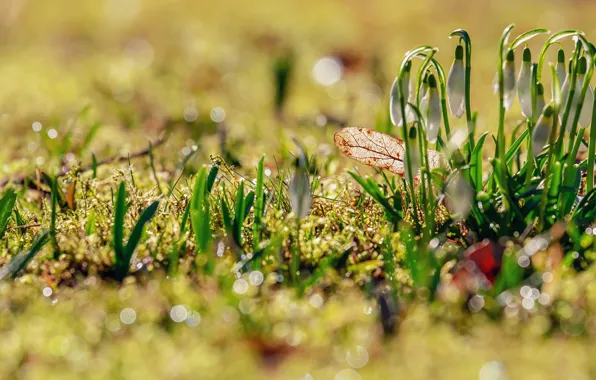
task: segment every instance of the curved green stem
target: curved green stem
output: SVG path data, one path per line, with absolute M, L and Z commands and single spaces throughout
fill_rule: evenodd
M 407 101 L 409 100 L 404 98 L 404 91 L 402 79 L 405 73 L 407 63 L 413 58 L 423 53 L 427 53 L 434 50 L 429 46 L 421 46 L 406 53 L 404 58 L 401 63 L 398 73 L 398 97 L 400 105 L 402 122 L 405 132 L 404 137 L 404 146 L 406 159 L 407 171 L 406 173 L 411 197 L 415 223 L 417 227 L 420 227 L 416 202 L 414 186 L 414 174 L 412 171 L 410 150 L 408 138 L 406 106 Z M 409 83 L 404 84 L 409 86 Z
M 575 145 L 580 146 L 576 144 L 576 134 L 578 122 L 586 94 L 589 87 L 594 68 L 594 52 L 592 51 L 592 47 L 586 39 L 581 35 L 577 35 L 578 43 L 580 43 L 586 52 L 587 66 L 587 71 L 585 75 L 580 94 L 569 138 L 568 152 L 573 152 L 577 153 L 574 148 Z M 575 160 L 575 155 L 569 154 L 567 160 L 568 165 L 572 166 Z M 583 134 L 578 134 L 577 137 L 580 141 Z
M 537 80 L 540 81 L 545 57 L 547 51 L 550 46 L 556 43 L 560 44 L 559 40 L 567 37 L 571 37 L 577 35 L 583 35 L 583 32 L 576 30 L 565 30 L 554 34 L 549 37 L 543 46 L 540 53 L 538 63 L 538 67 Z
M 419 109 L 416 105 L 409 103 L 409 104 L 416 116 L 421 122 L 419 124 L 421 128 L 418 134 L 418 141 L 422 162 L 420 173 L 421 171 L 421 199 L 425 209 L 425 230 L 426 232 L 425 237 L 429 240 L 434 227 L 433 228 L 434 220 L 434 215 L 431 209 L 431 203 L 428 199 L 432 198 L 432 184 L 430 178 L 430 167 L 428 155 L 428 147 L 426 135 L 426 125 Z
M 539 118 L 538 114 L 536 97 L 537 93 L 537 64 L 533 63 L 531 70 L 531 96 L 532 112 L 531 116 L 527 119 L 528 137 L 528 145 L 526 157 L 526 181 L 525 179 L 526 186 L 529 186 L 534 172 L 535 162 L 533 155 L 532 139 L 535 119 L 537 120 Z
M 594 166 L 595 162 L 596 140 L 596 88 L 594 91 L 594 103 L 592 112 L 589 147 L 588 154 L 587 168 L 586 189 L 586 193 L 590 191 L 594 188 Z
M 573 56 L 572 61 L 573 68 L 570 74 L 570 84 L 569 91 L 566 102 L 564 106 L 563 114 L 561 122 L 561 129 L 559 134 L 557 140 L 555 147 L 555 154 L 557 159 L 561 159 L 563 154 L 563 142 L 565 135 L 565 131 L 569 117 L 570 109 L 571 111 L 572 101 L 575 96 L 576 87 L 576 83 L 578 68 L 578 61 L 580 56 L 581 44 L 578 39 L 574 52 Z M 574 116 L 574 120 L 576 119 Z
M 422 79 L 426 71 L 432 60 L 434 55 L 438 50 L 436 47 L 427 54 L 418 71 L 416 79 L 416 92 L 415 96 L 416 106 L 420 109 L 420 89 L 422 85 Z

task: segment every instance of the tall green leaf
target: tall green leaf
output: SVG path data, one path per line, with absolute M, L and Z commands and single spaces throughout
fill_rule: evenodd
M 260 160 L 257 169 L 257 173 L 255 195 L 254 215 L 253 232 L 253 249 L 255 253 L 258 249 L 261 238 L 262 220 L 264 213 L 264 155 Z
M 115 211 L 113 231 L 113 244 L 115 252 L 116 265 L 122 265 L 125 256 L 123 244 L 124 234 L 124 225 L 125 217 L 128 207 L 126 203 L 126 192 L 125 183 L 121 182 L 118 189 L 115 206 Z
M 151 219 L 155 214 L 159 205 L 159 201 L 153 201 L 147 208 L 143 210 L 132 231 L 124 250 L 125 256 L 125 261 L 129 264 L 131 260 L 142 235 L 145 226 Z
M 15 192 L 11 189 L 9 189 L 0 200 L 0 239 L 3 239 L 7 228 L 10 217 L 16 201 L 17 196 Z
M 211 240 L 209 201 L 207 190 L 207 172 L 204 166 L 199 171 L 195 181 L 191 202 L 190 214 L 192 226 L 197 246 L 197 254 L 203 254 L 207 253 Z M 208 255 L 207 265 L 205 269 L 209 274 L 212 270 L 214 265 L 214 258 L 212 253 Z

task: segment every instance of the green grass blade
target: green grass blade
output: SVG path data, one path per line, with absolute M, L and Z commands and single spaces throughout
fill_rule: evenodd
M 375 201 L 384 208 L 388 217 L 391 222 L 395 224 L 403 218 L 401 214 L 402 211 L 401 208 L 398 210 L 390 204 L 388 200 L 381 191 L 376 182 L 370 178 L 366 180 L 354 172 L 348 172 L 362 187 Z
M 98 131 L 102 124 L 98 121 L 93 124 L 90 128 L 88 132 L 85 136 L 79 150 L 79 152 L 81 152 L 87 149 L 95 137 Z
M 529 130 L 525 129 L 520 135 L 512 144 L 507 151 L 505 155 L 506 164 L 509 165 L 513 159 L 520 149 L 524 141 L 528 136 L 529 134 Z
M 14 207 L 14 212 L 17 226 L 24 226 L 24 221 L 18 209 L 18 207 Z M 19 228 L 19 231 L 21 235 L 24 233 L 25 229 L 23 228 Z M 1 204 L 1 199 L 0 202 Z
M 16 278 L 18 275 L 27 265 L 49 240 L 50 234 L 49 232 L 44 232 L 36 238 L 33 242 L 31 248 L 27 252 L 23 252 L 19 254 L 12 259 L 9 264 L 5 265 L 0 271 L 0 280 L 7 278 Z
M 96 157 L 94 153 L 92 153 L 92 160 L 91 167 L 93 175 L 92 176 L 93 179 L 97 178 L 97 174 L 98 162 Z
M 249 214 L 251 208 L 253 207 L 255 198 L 255 193 L 251 190 L 246 196 L 244 200 L 243 210 L 242 217 L 242 222 L 246 219 Z
M 54 250 L 54 259 L 58 259 L 59 252 L 59 248 L 57 242 L 56 233 L 57 235 L 56 229 L 56 225 L 57 211 L 59 195 L 58 183 L 58 179 L 57 177 L 52 180 L 51 203 L 51 215 L 50 234 L 52 243 Z
M 595 162 L 596 142 L 596 89 L 594 89 L 594 106 L 593 104 L 590 132 L 589 145 L 587 165 L 587 177 L 586 192 L 591 191 L 594 187 L 594 166 Z
M 96 227 L 96 213 L 93 209 L 89 214 L 87 218 L 86 226 L 85 230 L 86 236 L 89 236 L 95 233 Z
M 157 210 L 159 205 L 159 201 L 155 201 L 147 207 L 141 214 L 132 231 L 128 241 L 125 248 L 125 255 L 124 260 L 128 268 L 128 266 L 136 248 L 141 238 L 145 226 L 152 218 L 155 214 Z
M 233 227 L 233 235 L 234 239 L 238 246 L 242 246 L 242 228 L 244 213 L 244 198 L 245 200 L 244 191 L 244 181 L 240 181 L 237 191 L 234 214 Z
M 211 235 L 209 201 L 207 190 L 207 172 L 204 166 L 199 171 L 195 183 L 191 200 L 190 217 L 197 247 L 197 253 L 207 253 L 211 240 Z M 214 255 L 209 254 L 205 271 L 210 274 L 214 266 Z
M 264 213 L 264 207 L 265 203 L 264 194 L 264 155 L 260 160 L 257 167 L 256 187 L 255 192 L 254 218 L 253 229 L 253 249 L 255 253 L 258 249 L 261 238 L 262 220 Z
M 488 132 L 485 132 L 478 140 L 475 146 L 471 156 L 470 165 L 470 173 L 477 192 L 482 190 L 483 186 L 482 181 L 482 160 L 483 148 Z
M 116 266 L 121 265 L 125 256 L 123 244 L 124 234 L 124 225 L 126 212 L 128 207 L 126 203 L 126 198 L 127 194 L 124 182 L 121 182 L 118 189 L 115 206 L 115 211 L 113 231 L 113 244 L 115 252 Z
M 0 200 L 0 239 L 3 239 L 7 228 L 10 217 L 16 201 L 17 195 L 12 189 L 9 189 Z
M 231 233 L 233 228 L 233 223 L 232 218 L 230 214 L 229 207 L 226 200 L 222 196 L 221 200 L 222 216 L 224 228 L 228 233 Z
M 207 179 L 206 191 L 209 193 L 211 192 L 215 183 L 215 181 L 219 172 L 219 162 L 215 162 L 213 166 L 210 169 L 208 174 Z
M 190 203 L 188 203 L 185 208 L 182 218 L 180 222 L 180 231 L 179 236 L 177 240 L 173 245 L 173 247 L 169 254 L 168 273 L 171 277 L 175 275 L 178 267 L 178 263 L 180 256 L 181 251 L 185 249 L 186 244 L 186 240 L 188 236 L 187 230 L 187 226 L 190 213 Z

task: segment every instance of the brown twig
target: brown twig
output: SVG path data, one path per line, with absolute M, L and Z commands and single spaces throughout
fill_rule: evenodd
M 163 132 L 155 142 L 150 143 L 150 146 L 144 149 L 128 155 L 115 155 L 106 159 L 97 162 L 96 167 L 117 162 L 126 161 L 130 159 L 145 156 L 150 152 L 151 147 L 155 148 L 163 144 L 166 140 L 165 134 Z M 31 175 L 21 175 L 14 177 L 8 177 L 0 180 L 0 189 L 11 183 L 21 185 L 25 183 L 27 179 L 35 177 L 35 174 Z M 72 169 L 69 167 L 63 166 L 56 175 L 58 177 L 62 177 L 68 174 Z M 85 172 L 93 169 L 93 164 L 89 164 L 79 168 L 78 171 Z M 38 178 L 38 182 L 42 182 L 42 178 Z
M 23 229 L 33 228 L 37 227 L 41 227 L 41 224 L 37 223 L 33 223 L 33 224 L 24 225 L 16 226 L 8 226 L 7 228 L 8 230 Z

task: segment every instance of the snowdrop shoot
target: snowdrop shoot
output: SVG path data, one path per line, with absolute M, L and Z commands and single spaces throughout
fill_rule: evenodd
M 471 187 L 458 170 L 448 182 L 446 186 L 446 197 L 445 202 L 448 209 L 454 216 L 455 220 L 460 220 L 465 218 L 471 210 L 474 196 L 473 190 Z
M 564 84 L 567 74 L 565 67 L 565 53 L 563 49 L 559 49 L 558 52 L 557 57 L 556 70 L 556 74 L 559 82 L 559 86 L 562 86 Z
M 428 113 L 429 105 L 429 77 L 430 73 L 427 71 L 424 76 L 423 78 L 422 85 L 420 93 L 421 98 L 420 103 L 420 111 L 422 115 L 426 115 Z
M 547 145 L 553 123 L 553 110 L 551 105 L 545 108 L 540 117 L 534 129 L 532 136 L 532 154 L 536 157 L 544 148 Z
M 463 58 L 464 54 L 464 50 L 462 45 L 457 45 L 455 51 L 455 57 L 448 76 L 447 88 L 449 103 L 449 107 L 452 114 L 458 118 L 461 118 L 465 110 L 465 75 Z
M 405 157 L 404 164 L 406 171 L 406 178 L 411 184 L 418 174 L 420 167 L 421 160 L 420 159 L 420 151 L 418 148 L 418 139 L 417 121 L 409 128 L 407 135 L 407 147 Z
M 403 121 L 400 101 L 399 92 L 403 90 L 403 98 L 406 103 L 409 101 L 410 95 L 410 88 L 411 84 L 410 81 L 411 61 L 407 61 L 401 81 L 398 75 L 394 81 L 391 89 L 390 102 L 390 116 L 393 126 L 403 126 Z M 409 105 L 406 105 L 406 115 L 409 115 Z
M 545 102 L 544 93 L 544 86 L 540 83 L 539 82 L 536 86 L 536 109 L 537 111 L 536 116 L 533 116 L 532 120 L 536 121 L 540 114 L 541 115 L 544 108 L 546 104 Z
M 514 51 L 511 49 L 509 49 L 506 56 L 506 61 L 505 61 L 503 70 L 504 80 L 503 84 L 504 86 L 504 103 L 505 109 L 509 110 L 513 103 L 515 99 L 515 83 L 516 85 L 515 74 Z
M 428 80 L 429 84 L 428 95 L 428 103 L 427 126 L 427 140 L 432 144 L 436 143 L 441 124 L 441 104 L 437 87 L 437 82 L 434 75 L 430 73 Z
M 530 49 L 526 47 L 523 51 L 523 56 L 520 71 L 517 82 L 517 93 L 520 104 L 521 110 L 524 117 L 528 118 L 532 116 L 532 108 L 531 85 L 531 53 Z

